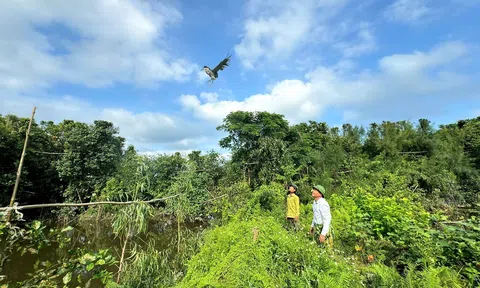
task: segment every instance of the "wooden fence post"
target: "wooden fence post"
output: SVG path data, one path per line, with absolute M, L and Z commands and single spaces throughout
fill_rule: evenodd
M 23 163 L 27 145 L 32 122 L 33 120 L 36 109 L 36 107 L 34 106 L 27 130 L 23 149 L 20 160 L 19 166 L 17 171 L 16 180 L 12 196 L 10 201 L 10 205 L 8 206 L 12 207 L 15 201 L 16 195 L 20 181 L 20 179 Z M 9 222 L 11 214 L 11 210 L 7 211 L 7 216 L 6 221 Z

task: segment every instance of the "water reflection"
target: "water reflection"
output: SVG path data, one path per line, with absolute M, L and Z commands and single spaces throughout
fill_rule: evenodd
M 51 245 L 40 250 L 38 254 L 33 254 L 27 253 L 23 255 L 16 253 L 10 255 L 9 260 L 4 265 L 3 274 L 7 276 L 7 279 L 0 279 L 0 283 L 23 281 L 28 279 L 28 273 L 34 272 L 34 265 L 37 260 L 54 262 L 67 256 L 69 249 L 80 247 L 86 248 L 91 251 L 109 248 L 114 256 L 119 260 L 121 251 L 120 239 L 115 236 L 112 227 L 113 219 L 109 218 L 96 219 L 96 217 L 82 217 L 82 219 L 70 224 L 74 229 L 66 232 L 66 235 L 71 238 L 71 243 L 70 247 L 62 249 L 55 245 Z M 155 243 L 155 249 L 159 251 L 165 250 L 171 243 L 176 243 L 177 233 L 177 224 L 175 218 L 164 217 L 156 217 L 149 221 L 148 229 L 146 233 L 133 237 L 129 240 L 131 244 L 144 248 L 151 242 Z M 181 224 L 182 233 L 189 232 L 199 232 L 207 227 L 207 223 L 198 219 L 194 221 L 187 221 Z M 47 227 L 45 231 L 51 228 L 63 228 L 64 223 L 60 223 L 51 221 L 43 222 Z M 111 267 L 111 272 L 116 272 L 117 267 Z M 95 285 L 93 282 L 91 287 L 104 287 Z

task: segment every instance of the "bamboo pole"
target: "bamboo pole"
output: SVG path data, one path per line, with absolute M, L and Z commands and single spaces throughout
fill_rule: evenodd
M 154 199 L 146 201 L 128 201 L 124 202 L 106 201 L 93 202 L 81 203 L 58 203 L 36 204 L 30 205 L 11 207 L 0 207 L 0 211 L 10 210 L 14 210 L 31 209 L 35 208 L 58 207 L 74 207 L 79 206 L 102 205 L 108 204 L 115 205 L 124 205 L 138 203 L 150 203 L 160 201 L 179 196 L 180 194 L 169 196 L 164 198 Z
M 116 283 L 118 284 L 120 283 L 120 279 L 123 266 L 124 259 L 126 247 L 128 240 L 128 235 L 131 233 L 127 233 L 127 235 L 125 237 L 125 241 L 123 246 L 122 249 L 121 257 L 119 267 L 117 278 L 117 279 Z
M 24 158 L 28 141 L 29 134 L 31 129 L 31 125 L 36 111 L 36 107 L 34 105 L 33 110 L 30 119 L 24 143 L 24 145 L 20 160 L 19 166 L 17 171 L 16 180 L 12 196 L 11 195 L 10 205 L 8 206 L 12 207 L 13 206 L 20 181 L 20 178 L 23 165 Z M 6 218 L 6 222 L 10 222 L 11 210 L 9 210 Z
M 137 203 L 151 203 L 165 200 L 179 196 L 180 194 L 174 194 L 176 195 L 169 196 L 162 198 L 153 199 L 145 201 L 128 201 L 124 202 L 106 201 L 93 202 L 81 203 L 56 203 L 36 204 L 20 206 L 10 207 L 0 207 L 0 211 L 19 210 L 39 208 L 56 207 L 69 207 L 84 206 L 107 205 L 125 205 Z M 227 196 L 227 193 L 214 198 L 202 202 L 200 203 L 209 202 Z

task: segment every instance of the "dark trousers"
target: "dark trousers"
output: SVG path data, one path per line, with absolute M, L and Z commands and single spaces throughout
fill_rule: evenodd
M 295 219 L 293 218 L 287 218 L 288 225 L 288 229 L 290 230 L 297 231 L 299 230 L 299 222 L 295 221 Z

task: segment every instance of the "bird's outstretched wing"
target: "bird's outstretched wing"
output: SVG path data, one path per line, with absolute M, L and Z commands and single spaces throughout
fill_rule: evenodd
M 216 75 L 219 70 L 223 70 L 225 67 L 229 65 L 229 63 L 231 55 L 229 55 L 219 63 L 212 71 L 213 71 Z

